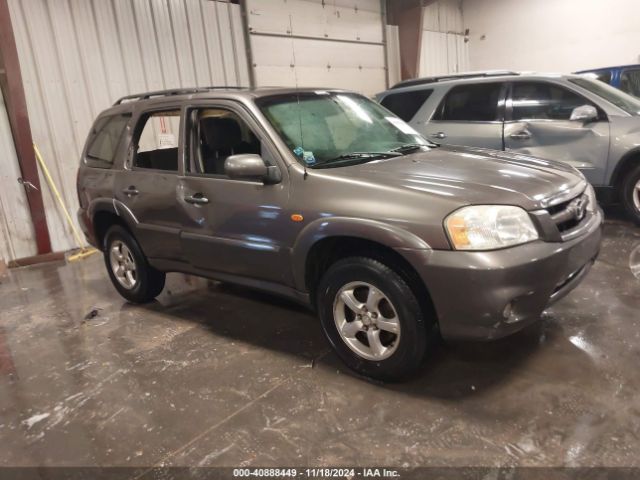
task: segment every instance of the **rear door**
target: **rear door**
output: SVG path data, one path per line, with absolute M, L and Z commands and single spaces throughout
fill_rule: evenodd
M 565 162 L 582 171 L 588 181 L 596 185 L 603 184 L 608 159 L 609 141 L 609 125 L 606 115 L 595 104 L 578 93 L 559 84 L 541 80 L 527 81 L 512 82 L 510 97 L 507 102 L 504 133 L 506 150 L 519 152 L 547 159 Z M 587 122 L 570 120 L 573 109 L 585 105 L 592 105 L 600 112 L 598 120 Z
M 153 258 L 180 260 L 181 252 L 179 240 L 180 220 L 176 198 L 177 180 L 179 169 L 180 130 L 181 110 L 174 107 L 147 112 L 139 117 L 134 130 L 131 149 L 124 168 L 119 174 L 116 181 L 115 197 L 129 209 L 137 221 L 134 233 L 146 256 Z
M 622 70 L 620 74 L 619 88 L 625 92 L 636 97 L 640 97 L 640 67 L 629 67 Z
M 499 150 L 503 150 L 503 126 L 504 104 L 506 93 L 506 87 L 504 82 L 484 82 L 475 84 L 465 83 L 453 86 L 445 95 L 429 121 L 420 130 L 425 136 L 436 143 L 454 145 L 461 145 L 488 148 Z

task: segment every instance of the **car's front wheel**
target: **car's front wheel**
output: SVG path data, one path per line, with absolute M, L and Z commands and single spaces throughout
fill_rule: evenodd
M 621 197 L 622 195 L 622 202 L 625 208 L 635 222 L 640 226 L 640 165 L 636 165 L 626 176 L 622 184 Z
M 165 273 L 157 270 L 149 265 L 147 260 L 134 237 L 124 228 L 119 225 L 113 225 L 107 232 L 104 238 L 104 258 L 108 273 L 114 286 L 125 299 L 134 303 L 145 303 L 151 301 L 163 290 L 165 282 Z
M 419 367 L 425 354 L 434 319 L 426 318 L 415 295 L 407 282 L 394 269 L 374 259 L 362 257 L 352 257 L 338 261 L 329 268 L 319 283 L 316 297 L 318 310 L 324 332 L 340 358 L 353 370 L 367 376 L 384 380 L 397 380 L 409 375 Z

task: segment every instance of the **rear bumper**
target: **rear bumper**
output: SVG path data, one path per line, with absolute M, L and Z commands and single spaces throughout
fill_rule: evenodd
M 450 339 L 490 339 L 499 338 L 515 332 L 539 319 L 543 310 L 566 295 L 582 281 L 595 261 L 600 248 L 602 223 L 602 212 L 598 211 L 586 232 L 578 238 L 565 242 L 548 242 L 538 241 L 512 248 L 487 252 L 429 251 L 406 250 L 402 252 L 418 271 L 429 291 L 437 313 L 442 337 Z
M 91 220 L 88 215 L 87 211 L 83 208 L 79 208 L 77 212 L 77 216 L 78 222 L 89 244 L 97 248 L 101 248 L 97 243 L 95 236 L 93 232 L 93 228 Z

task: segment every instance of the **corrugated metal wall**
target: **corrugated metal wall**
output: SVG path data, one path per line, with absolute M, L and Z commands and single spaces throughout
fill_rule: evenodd
M 383 10 L 381 0 L 247 0 L 248 19 L 256 85 L 272 85 L 330 87 L 337 87 L 355 90 L 368 94 L 373 94 L 385 89 L 387 84 L 385 54 Z
M 84 141 L 94 117 L 120 96 L 143 91 L 180 87 L 218 85 L 248 85 L 249 80 L 240 9 L 238 5 L 209 0 L 9 0 L 10 13 L 20 61 L 33 137 L 38 145 L 67 204 L 74 213 L 77 208 L 75 182 L 77 166 Z M 53 249 L 59 251 L 75 247 L 71 233 L 42 178 L 46 211 Z M 20 211 L 9 212 L 8 225 L 29 220 Z M 18 230 L 9 234 L 18 235 Z
M 440 0 L 425 8 L 423 23 L 423 35 L 420 62 L 420 76 L 437 75 L 455 73 L 469 70 L 469 59 L 468 44 L 465 40 L 462 9 L 460 0 Z
M 31 221 L 26 195 L 24 190 L 17 180 L 21 175 L 12 136 L 3 96 L 0 91 L 0 259 L 7 263 L 11 260 L 31 256 L 37 254 L 33 225 Z

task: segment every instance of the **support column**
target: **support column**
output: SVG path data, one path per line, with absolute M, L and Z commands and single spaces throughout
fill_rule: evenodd
M 387 11 L 388 23 L 399 27 L 400 60 L 401 66 L 401 76 L 402 80 L 416 78 L 419 73 L 419 62 L 421 50 L 423 17 L 424 13 L 424 0 L 387 0 Z
M 7 0 L 0 0 L 0 86 L 4 98 L 18 160 L 24 185 L 30 182 L 35 188 L 24 186 L 36 237 L 37 251 L 39 255 L 50 253 L 51 249 L 50 239 L 38 173 L 38 169 L 34 152 L 25 96 L 15 40 Z

